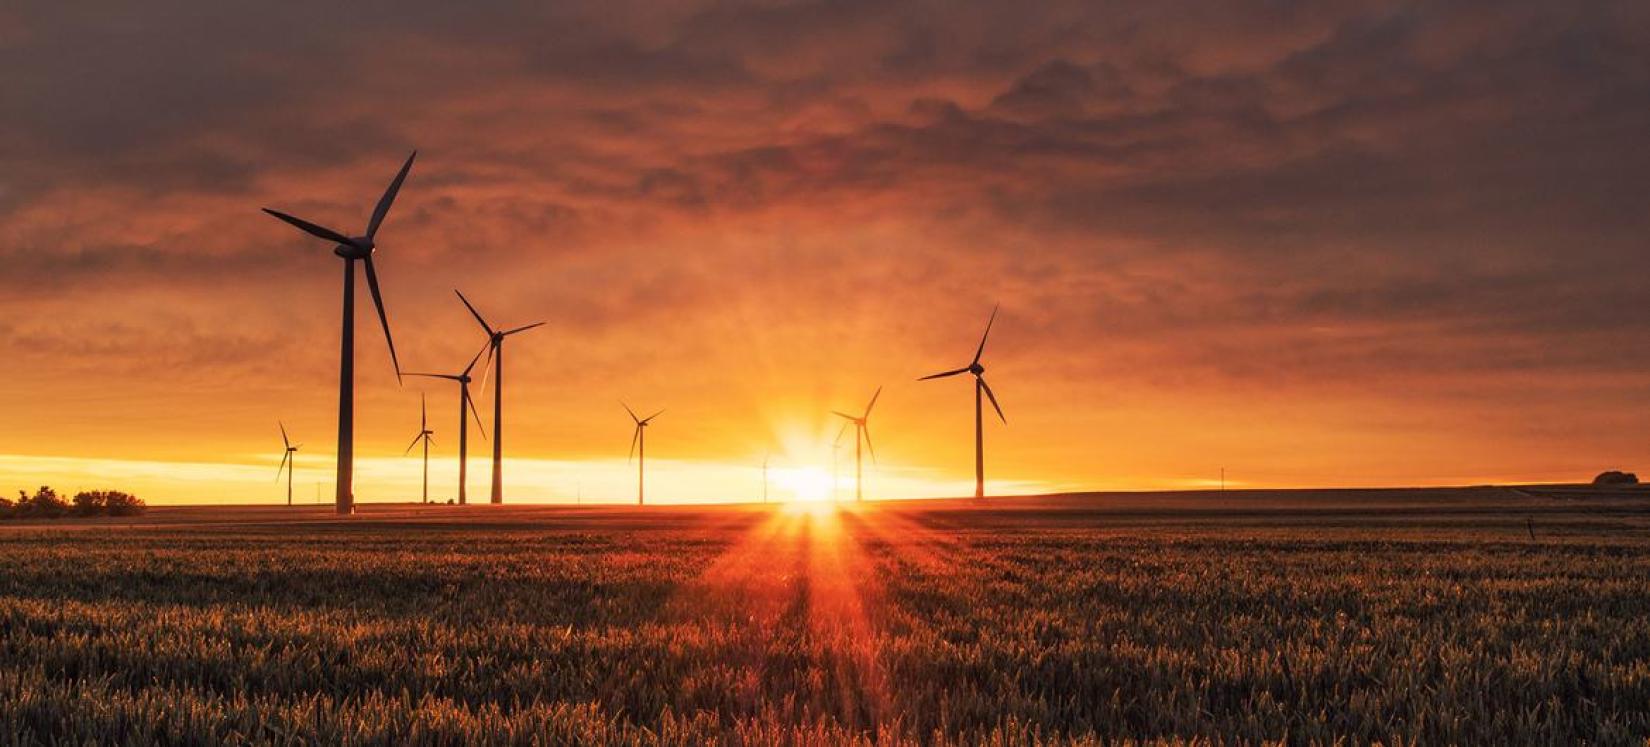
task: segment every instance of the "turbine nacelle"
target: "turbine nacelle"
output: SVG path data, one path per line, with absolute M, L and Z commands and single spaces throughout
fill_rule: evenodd
M 345 259 L 365 259 L 371 256 L 375 251 L 375 243 L 372 238 L 363 236 L 351 238 L 350 243 L 341 243 L 335 246 L 334 251 L 335 255 Z
M 977 377 L 982 375 L 985 369 L 977 360 L 969 366 L 968 371 Z

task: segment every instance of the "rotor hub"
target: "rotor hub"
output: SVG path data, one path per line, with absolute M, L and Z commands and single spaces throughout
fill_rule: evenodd
M 982 375 L 985 369 L 982 365 L 975 361 L 968 369 L 972 374 L 978 376 Z
M 371 238 L 363 237 L 358 237 L 351 240 L 350 244 L 339 244 L 333 249 L 336 255 L 346 259 L 367 259 L 375 250 L 375 245 Z

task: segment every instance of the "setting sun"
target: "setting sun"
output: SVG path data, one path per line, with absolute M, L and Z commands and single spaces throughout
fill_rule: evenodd
M 832 499 L 832 478 L 828 471 L 815 467 L 774 469 L 772 476 L 774 485 L 789 495 L 780 497 L 791 502 L 823 502 Z

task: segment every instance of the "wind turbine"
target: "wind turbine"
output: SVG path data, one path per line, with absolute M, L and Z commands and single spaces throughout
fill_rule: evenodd
M 277 472 L 276 480 L 279 481 L 283 468 L 288 476 L 287 485 L 287 503 L 289 507 L 293 504 L 292 489 L 293 470 L 295 466 L 295 453 L 301 448 L 302 444 L 295 445 L 291 443 L 284 428 L 284 424 L 278 422 L 284 446 L 283 458 Z
M 975 413 L 975 440 L 976 498 L 984 498 L 983 439 L 983 425 L 981 395 L 982 391 L 990 401 L 1002 422 L 1006 425 L 1006 419 L 991 389 L 983 378 L 984 368 L 980 362 L 986 342 L 998 309 L 994 306 L 991 316 L 973 359 L 969 366 L 922 377 L 918 381 L 948 377 L 965 373 L 971 373 L 975 379 L 974 409 Z
M 428 504 L 428 470 L 429 450 L 434 432 L 428 428 L 427 419 L 427 409 L 424 397 L 421 393 L 421 411 L 420 432 L 415 437 L 404 452 L 404 456 L 409 453 L 413 447 L 423 441 L 423 487 L 422 502 Z
M 630 456 L 637 459 L 638 467 L 638 506 L 645 505 L 645 429 L 653 419 L 663 413 L 662 409 L 645 418 L 639 418 L 627 404 L 620 402 L 635 423 Z
M 375 237 L 416 157 L 414 150 L 390 184 L 375 208 L 363 236 L 350 237 L 332 229 L 265 207 L 265 212 L 312 235 L 336 243 L 333 252 L 345 261 L 340 370 L 338 449 L 335 505 L 338 514 L 353 514 L 353 416 L 354 322 L 354 268 L 358 260 L 363 262 L 369 288 L 380 319 L 399 382 L 401 374 L 384 308 L 372 259 L 375 248 Z
M 874 462 L 876 458 L 868 429 L 868 417 L 882 390 L 879 386 L 861 416 L 856 417 L 833 409 L 832 413 L 847 420 L 844 424 L 837 437 L 839 442 L 849 426 L 855 427 L 856 447 L 856 502 L 863 502 L 862 475 L 862 457 L 860 445 L 863 439 L 865 447 L 869 449 Z
M 459 464 L 458 505 L 467 505 L 467 408 L 469 414 L 475 418 L 482 437 L 486 436 L 477 408 L 470 394 L 471 372 L 487 347 L 483 347 L 459 374 L 410 373 L 406 375 L 442 379 L 458 382 L 460 389 Z
M 507 330 L 498 330 L 492 327 L 463 295 L 455 289 L 455 293 L 469 310 L 488 335 L 488 363 L 483 366 L 484 381 L 488 366 L 492 366 L 495 387 L 493 399 L 494 421 L 493 435 L 492 478 L 490 503 L 503 504 L 502 479 L 502 377 L 503 369 L 502 354 L 504 338 L 543 325 L 542 321 Z

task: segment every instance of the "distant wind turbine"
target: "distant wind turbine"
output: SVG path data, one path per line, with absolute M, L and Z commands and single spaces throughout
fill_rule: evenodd
M 494 385 L 493 408 L 494 414 L 492 445 L 493 449 L 492 465 L 491 504 L 503 504 L 502 477 L 502 413 L 503 343 L 506 337 L 546 324 L 542 321 L 506 330 L 497 330 L 491 326 L 461 292 L 455 289 L 455 293 L 469 310 L 488 335 L 488 363 L 483 366 L 484 382 L 489 365 L 493 371 Z
M 279 481 L 283 468 L 287 476 L 287 506 L 293 505 L 292 486 L 293 470 L 295 466 L 295 454 L 301 448 L 302 444 L 295 445 L 291 443 L 284 428 L 284 424 L 278 422 L 284 446 L 283 458 L 275 479 Z
M 984 368 L 980 362 L 986 342 L 998 309 L 994 306 L 990 319 L 971 363 L 965 367 L 922 377 L 918 381 L 948 377 L 970 372 L 975 378 L 974 408 L 975 412 L 975 440 L 976 498 L 984 498 L 983 424 L 981 395 L 982 391 L 990 401 L 1002 422 L 1006 423 L 1006 419 L 991 389 L 983 378 Z
M 771 455 L 765 455 L 762 465 L 763 485 L 763 505 L 769 502 L 769 462 Z
M 487 437 L 478 411 L 470 394 L 471 372 L 487 347 L 483 346 L 459 374 L 410 373 L 406 375 L 442 379 L 458 382 L 460 389 L 459 406 L 460 410 L 459 445 L 459 472 L 458 505 L 467 504 L 467 425 L 469 416 L 475 417 L 482 439 Z
M 664 410 L 662 409 L 645 418 L 639 418 L 627 404 L 620 402 L 633 420 L 635 425 L 631 447 L 630 457 L 636 459 L 638 466 L 638 505 L 645 505 L 645 429 L 653 419 L 659 416 Z
M 434 431 L 428 428 L 427 417 L 427 409 L 424 397 L 421 393 L 421 409 L 420 432 L 415 437 L 404 452 L 404 456 L 409 453 L 413 447 L 423 441 L 423 485 L 422 502 L 427 504 L 429 500 L 428 495 L 428 473 L 429 451 Z
M 353 400 L 354 338 L 354 269 L 357 260 L 363 262 L 369 288 L 381 322 L 399 383 L 401 375 L 372 259 L 375 248 L 375 237 L 416 157 L 416 150 L 408 158 L 383 195 L 374 210 L 364 236 L 350 237 L 332 229 L 268 208 L 263 211 L 312 235 L 335 243 L 334 253 L 345 261 L 340 372 L 337 471 L 335 505 L 338 514 L 353 514 Z
M 863 482 L 861 440 L 870 452 L 874 462 L 876 458 L 868 429 L 868 417 L 883 388 L 879 386 L 860 417 L 833 410 L 832 413 L 847 420 L 844 424 L 837 437 L 838 442 L 850 425 L 855 429 L 856 447 L 855 455 L 856 459 L 856 502 L 863 502 Z

